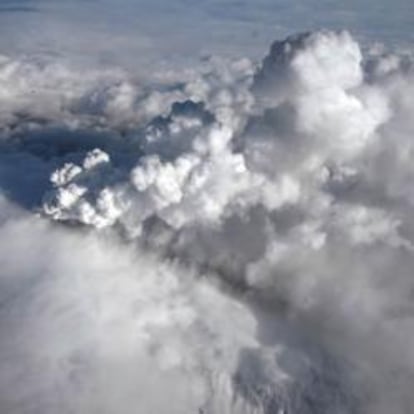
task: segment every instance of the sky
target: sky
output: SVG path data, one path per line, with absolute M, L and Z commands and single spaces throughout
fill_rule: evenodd
M 351 30 L 363 43 L 368 40 L 388 44 L 406 45 L 413 41 L 412 26 L 414 19 L 414 6 L 411 0 L 352 1 L 330 0 L 289 1 L 285 0 L 202 0 L 198 1 L 182 0 L 167 1 L 163 0 L 120 0 L 116 1 L 108 0 L 3 0 L 0 7 L 0 22 L 2 26 L 0 49 L 4 51 L 40 54 L 72 55 L 73 58 L 138 65 L 150 61 L 159 63 L 161 59 L 173 60 L 215 53 L 236 55 L 246 55 L 257 58 L 263 54 L 271 40 L 296 32 L 323 28 L 339 30 L 344 29 Z

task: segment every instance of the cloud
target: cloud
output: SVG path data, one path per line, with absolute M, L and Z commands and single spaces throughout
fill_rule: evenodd
M 1 329 L 10 333 L 0 340 L 0 357 L 6 367 L 0 375 L 0 405 L 9 413 L 106 412 L 249 413 L 253 412 L 348 413 L 405 413 L 412 403 L 413 343 L 412 270 L 413 263 L 412 194 L 413 69 L 410 56 L 376 49 L 364 55 L 355 39 L 347 32 L 322 31 L 297 35 L 275 42 L 262 62 L 211 57 L 198 68 L 175 72 L 160 71 L 145 80 L 117 69 L 78 71 L 57 63 L 3 57 L 0 67 L 1 144 L 0 181 L 2 198 L 0 211 Z

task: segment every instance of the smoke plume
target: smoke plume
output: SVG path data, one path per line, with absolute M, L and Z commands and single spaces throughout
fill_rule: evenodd
M 295 35 L 274 43 L 262 62 L 214 57 L 202 60 L 200 67 L 174 72 L 159 72 L 145 79 L 118 69 L 79 71 L 57 62 L 1 57 L 0 66 L 0 411 L 11 414 L 98 413 L 102 414 L 163 413 L 364 414 L 409 413 L 413 406 L 414 366 L 413 192 L 414 70 L 411 55 L 374 48 L 363 50 L 348 32 L 322 31 Z

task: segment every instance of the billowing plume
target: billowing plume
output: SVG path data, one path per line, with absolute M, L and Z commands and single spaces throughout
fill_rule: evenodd
M 1 61 L 2 145 L 6 150 L 0 161 L 1 172 L 10 179 L 0 181 L 4 190 L 0 262 L 4 271 L 5 310 L 0 315 L 11 335 L 0 341 L 0 357 L 11 365 L 0 374 L 0 398 L 9 413 L 134 413 L 330 413 L 407 413 L 413 402 L 414 347 L 412 294 L 413 242 L 412 210 L 414 206 L 412 152 L 414 74 L 410 57 L 375 49 L 364 54 L 349 33 L 324 31 L 297 35 L 274 43 L 262 63 L 211 58 L 189 72 L 160 73 L 145 81 L 115 70 L 81 73 L 31 62 Z M 27 212 L 11 213 L 10 201 L 41 214 L 35 218 Z M 30 249 L 30 270 L 13 259 Z M 7 397 L 23 375 L 26 380 L 13 397 Z M 39 189 L 28 196 L 18 189 L 22 186 Z M 24 165 L 36 174 L 22 177 Z M 23 285 L 24 296 L 13 293 Z

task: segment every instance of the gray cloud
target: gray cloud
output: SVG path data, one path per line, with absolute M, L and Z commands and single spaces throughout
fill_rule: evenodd
M 0 338 L 0 408 L 9 413 L 133 413 L 139 411 L 162 413 L 406 413 L 412 405 L 413 351 L 413 283 L 412 178 L 411 153 L 413 68 L 409 54 L 389 53 L 377 48 L 366 53 L 348 32 L 318 31 L 295 36 L 274 43 L 264 61 L 212 57 L 187 70 L 161 70 L 145 78 L 115 69 L 80 70 L 55 61 L 3 57 L 0 63 L 1 152 L 0 159 L 0 330 L 8 333 Z

